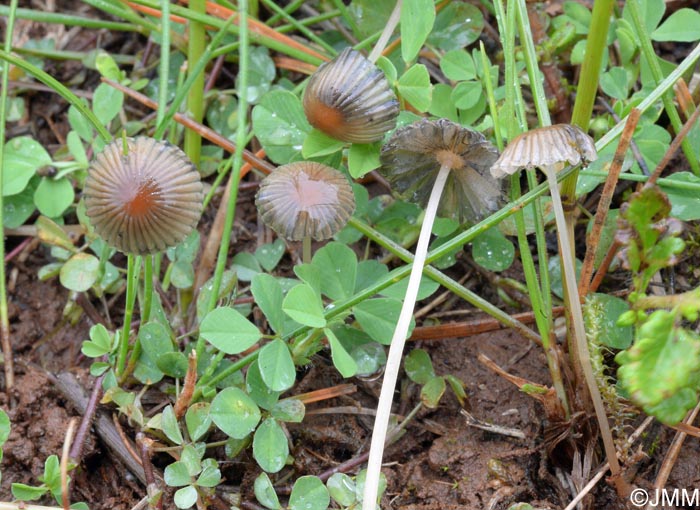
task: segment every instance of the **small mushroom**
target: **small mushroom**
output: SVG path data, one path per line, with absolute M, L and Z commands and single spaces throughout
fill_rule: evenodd
M 492 175 L 499 177 L 514 173 L 521 169 L 540 168 L 546 175 L 550 191 L 560 249 L 560 258 L 566 291 L 565 299 L 572 319 L 573 333 L 572 343 L 590 393 L 601 431 L 612 473 L 620 471 L 604 405 L 597 384 L 591 363 L 586 336 L 575 272 L 571 238 L 564 214 L 556 174 L 568 165 L 586 164 L 598 158 L 593 140 L 577 126 L 561 124 L 531 130 L 520 135 L 511 141 L 491 169 Z
M 261 182 L 256 198 L 256 206 L 263 222 L 282 237 L 288 240 L 295 241 L 304 240 L 304 260 L 310 259 L 310 244 L 312 238 L 319 241 L 330 238 L 344 227 L 356 207 L 352 188 L 348 180 L 341 172 L 320 163 L 309 161 L 300 161 L 281 166 Z
M 365 507 L 376 501 L 380 471 L 392 402 L 404 345 L 415 305 L 421 277 L 425 263 L 432 228 L 438 209 L 447 215 L 464 220 L 475 221 L 498 207 L 501 194 L 500 185 L 487 172 L 497 157 L 497 149 L 481 135 L 444 119 L 434 121 L 423 120 L 398 129 L 383 148 L 380 157 L 382 165 L 380 171 L 402 197 L 425 205 L 425 213 L 403 304 L 391 342 L 372 435 L 364 495 Z M 441 202 L 444 187 L 446 195 Z
M 203 196 L 199 172 L 180 149 L 171 144 L 146 137 L 126 138 L 126 145 L 121 139 L 110 142 L 91 164 L 85 184 L 84 192 L 87 209 L 86 213 L 96 232 L 110 245 L 121 251 L 139 255 L 157 252 L 176 245 L 183 241 L 195 227 L 201 215 Z
M 303 99 L 303 107 L 310 124 L 326 134 L 341 141 L 356 143 L 371 143 L 381 140 L 385 133 L 394 128 L 399 111 L 399 103 L 382 71 L 357 51 L 351 48 L 346 48 L 332 61 L 322 64 L 312 76 L 306 88 Z

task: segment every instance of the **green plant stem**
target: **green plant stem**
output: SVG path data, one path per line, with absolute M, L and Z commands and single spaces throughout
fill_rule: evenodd
M 648 65 L 655 84 L 658 85 L 663 79 L 663 74 L 657 59 L 655 51 L 642 19 L 641 7 L 638 0 L 629 0 L 626 7 L 629 8 L 635 28 L 641 44 L 641 51 Z M 669 91 L 662 95 L 662 101 L 665 109 L 675 133 L 679 133 L 683 127 L 683 123 L 675 106 L 672 93 Z M 691 145 L 691 140 L 686 137 L 682 142 L 681 146 L 692 170 L 695 175 L 700 175 L 700 163 L 696 154 L 695 149 Z
M 406 339 L 417 297 L 421 278 L 427 255 L 432 228 L 443 189 L 451 169 L 447 164 L 443 164 L 436 178 L 426 209 L 419 237 L 403 303 L 391 342 L 381 389 L 373 430 L 368 461 L 363 503 L 363 510 L 375 510 L 384 448 L 387 433 L 393 398 Z
M 178 84 L 177 91 L 163 118 L 156 127 L 154 134 L 154 138 L 158 139 L 162 138 L 172 119 L 179 109 L 181 104 L 187 96 L 189 102 L 188 94 L 192 91 L 198 81 L 204 81 L 204 70 L 207 64 L 213 57 L 220 43 L 227 32 L 226 29 L 232 22 L 233 18 L 231 16 L 224 24 L 211 41 L 189 72 L 187 78 L 182 84 Z M 158 106 L 165 108 L 166 103 L 159 102 Z
M 262 0 L 262 3 L 272 11 L 280 15 L 297 30 L 307 38 L 326 50 L 330 55 L 334 56 L 338 53 L 332 46 L 319 37 L 312 31 L 295 18 L 288 14 L 272 0 Z
M 117 376 L 121 377 L 125 370 L 128 351 L 132 317 L 137 291 L 136 293 L 140 269 L 141 261 L 141 257 L 131 254 L 127 254 L 127 277 L 126 300 L 123 326 L 120 341 L 116 369 Z
M 205 46 L 206 36 L 205 25 L 198 21 L 190 20 L 189 25 L 188 50 L 188 79 L 192 74 L 194 77 L 188 91 L 187 108 L 189 116 L 197 123 L 201 123 L 204 115 L 204 100 L 203 96 L 205 82 L 204 72 L 194 74 L 196 63 L 203 61 L 203 54 Z M 195 165 L 199 167 L 201 152 L 201 135 L 193 130 L 185 130 L 184 151 Z M 206 14 L 206 0 L 190 0 L 189 5 L 193 12 L 202 15 Z
M 3 362 L 5 378 L 5 389 L 9 397 L 9 395 L 14 386 L 14 366 L 12 345 L 10 336 L 9 315 L 7 301 L 5 254 L 4 240 L 0 245 L 0 341 L 4 358 Z M 9 76 L 9 63 L 5 61 L 2 67 L 2 78 L 0 90 L 0 225 L 4 225 L 4 203 L 3 182 L 6 169 L 3 162 L 4 158 L 5 134 L 7 111 L 7 95 Z M 9 15 L 7 19 L 6 31 L 3 50 L 8 53 L 12 50 L 12 40 L 16 9 L 18 4 L 18 0 L 11 0 Z
M 41 23 L 54 24 L 68 26 L 77 26 L 94 29 L 103 29 L 113 31 L 121 31 L 146 33 L 143 27 L 135 24 L 109 21 L 102 19 L 87 18 L 70 14 L 47 12 L 40 10 L 21 8 L 16 8 L 16 18 L 33 21 Z M 0 17 L 8 17 L 10 12 L 10 7 L 0 5 Z M 119 55 L 111 55 L 116 58 Z
M 351 30 L 355 35 L 360 34 L 361 32 L 360 28 L 353 17 L 349 12 L 343 0 L 332 0 L 334 5 L 340 12 L 343 18 L 347 23 Z
M 693 290 L 678 294 L 657 296 L 655 295 L 643 296 L 633 303 L 633 309 L 640 310 L 663 308 L 673 308 L 682 305 L 692 306 L 694 308 L 700 308 L 700 287 Z
M 125 7 L 123 4 L 114 2 L 107 0 L 84 0 L 85 3 L 97 9 L 108 13 L 116 17 L 122 18 L 135 25 L 142 27 L 142 33 L 158 32 L 159 28 L 158 24 L 151 21 L 150 20 L 139 15 L 129 8 Z M 153 8 L 159 8 L 160 4 L 156 4 Z
M 14 48 L 13 51 L 18 54 L 22 55 L 26 55 L 55 60 L 73 60 L 82 62 L 90 58 L 92 52 L 59 50 L 53 50 L 29 48 Z M 137 61 L 136 57 L 129 55 L 115 55 L 111 56 L 117 64 L 131 66 Z
M 432 266 L 425 266 L 424 273 L 429 277 L 457 296 L 484 312 L 490 315 L 507 327 L 511 328 L 523 336 L 537 343 L 541 342 L 541 337 L 529 328 L 489 302 Z M 363 233 L 366 237 L 384 248 L 405 262 L 412 263 L 414 258 L 410 252 L 401 246 L 368 225 L 354 217 L 350 217 L 348 225 Z
M 107 143 L 112 140 L 112 136 L 101 123 L 87 105 L 71 91 L 58 81 L 42 70 L 20 58 L 13 55 L 7 51 L 0 50 L 0 59 L 15 65 L 30 74 L 43 83 L 54 90 L 58 94 L 77 109 L 80 113 L 96 130 L 102 139 Z M 3 87 L 4 91 L 8 87 Z
M 333 10 L 317 16 L 313 16 L 306 18 L 302 20 L 296 20 L 299 25 L 306 26 L 311 26 L 324 21 L 337 17 L 341 13 L 337 10 Z M 275 29 L 279 33 L 287 33 L 296 30 L 295 26 L 290 24 L 281 25 Z
M 246 141 L 247 129 L 246 122 L 248 106 L 247 93 L 249 66 L 249 60 L 248 56 L 249 50 L 247 2 L 242 0 L 239 3 L 239 43 L 238 103 L 238 116 L 239 122 L 236 134 L 236 145 L 238 149 L 233 156 L 233 168 L 229 177 L 230 183 L 230 195 L 223 230 L 222 237 L 214 274 L 210 299 L 206 311 L 210 311 L 215 307 L 225 268 L 230 244 L 237 200 L 241 168 L 243 161 L 242 156 Z M 197 359 L 200 359 L 204 348 L 204 341 L 201 335 L 196 344 Z
M 290 14 L 294 13 L 297 10 L 302 6 L 305 0 L 295 0 L 287 4 L 283 9 L 285 13 Z M 273 25 L 282 19 L 282 15 L 276 14 L 269 18 L 266 22 L 267 25 L 271 26 Z
M 156 126 L 161 126 L 165 117 L 167 105 L 170 59 L 170 0 L 161 0 L 161 39 L 159 69 L 158 96 L 158 107 L 156 121 Z
M 249 365 L 256 360 L 259 354 L 259 349 L 237 360 L 220 372 L 217 375 L 206 381 L 199 381 L 193 395 L 193 402 L 202 397 L 202 386 L 206 385 L 211 387 L 215 387 L 215 385 L 242 369 Z
M 380 57 L 400 20 L 402 3 L 402 0 L 397 0 L 394 8 L 377 42 L 368 57 L 368 60 L 373 63 Z
M 583 314 L 579 295 L 573 255 L 566 252 L 571 243 L 568 237 L 568 230 L 564 227 L 565 218 L 558 187 L 556 172 L 554 166 L 543 166 L 542 169 L 547 176 L 557 228 L 560 249 L 566 305 L 571 317 L 573 338 L 578 359 L 581 368 L 593 403 L 612 477 L 616 477 L 621 473 L 614 442 L 606 412 L 592 367 L 583 318 Z
M 659 178 L 655 181 L 659 184 L 671 189 L 692 191 L 700 193 L 700 182 L 690 182 L 677 180 L 669 178 Z M 647 182 L 650 176 L 627 173 L 621 173 L 618 179 L 639 182 Z M 587 170 L 583 173 L 588 176 L 604 178 L 607 177 L 608 173 L 601 171 L 591 171 Z

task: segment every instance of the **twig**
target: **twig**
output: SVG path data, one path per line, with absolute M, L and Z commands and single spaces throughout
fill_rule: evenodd
M 526 437 L 524 433 L 519 429 L 505 427 L 481 421 L 464 409 L 461 409 L 459 413 L 466 417 L 466 425 L 493 433 L 521 439 L 525 439 Z
M 81 461 L 82 450 L 84 442 L 93 420 L 97 408 L 97 404 L 101 394 L 102 387 L 103 375 L 94 380 L 92 392 L 85 408 L 82 412 L 82 420 L 72 445 L 69 456 L 72 461 L 77 464 Z
M 149 509 L 153 509 L 162 510 L 163 502 L 162 492 L 157 485 L 151 460 L 151 446 L 154 441 L 147 437 L 140 431 L 135 438 L 139 448 L 147 486 L 147 500 Z
M 625 156 L 641 113 L 638 109 L 633 108 L 628 117 L 616 151 L 602 191 L 592 230 L 587 240 L 587 247 L 581 271 L 579 291 L 579 295 L 582 299 L 587 295 L 598 245 L 605 221 L 622 168 Z

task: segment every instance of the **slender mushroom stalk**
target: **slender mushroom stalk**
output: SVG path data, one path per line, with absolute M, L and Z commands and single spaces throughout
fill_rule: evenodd
M 303 262 L 308 263 L 311 258 L 311 239 L 320 240 L 328 239 L 343 228 L 355 209 L 355 203 L 353 191 L 347 179 L 341 172 L 322 164 L 309 161 L 302 161 L 281 166 L 262 181 L 256 199 L 256 206 L 263 222 L 286 240 L 303 241 Z
M 611 472 L 616 477 L 620 471 L 617 455 L 604 406 L 592 368 L 585 331 L 574 266 L 574 254 L 572 250 L 572 240 L 567 229 L 557 179 L 557 173 L 565 168 L 567 164 L 574 165 L 585 164 L 598 158 L 592 139 L 576 126 L 561 124 L 532 130 L 518 136 L 511 142 L 491 169 L 492 175 L 497 178 L 514 173 L 522 168 L 531 169 L 537 167 L 544 172 L 549 185 L 561 255 L 562 270 L 564 278 L 566 303 L 571 315 L 575 352 L 594 406 Z
M 442 118 L 437 121 L 424 120 L 397 130 L 383 149 L 381 156 L 382 166 L 381 171 L 401 196 L 423 204 L 427 197 L 427 203 L 404 301 L 391 342 L 373 430 L 363 502 L 363 510 L 375 510 L 382 461 L 393 397 L 405 342 L 416 301 L 421 277 L 425 263 L 432 228 L 438 209 L 447 215 L 474 221 L 489 211 L 497 209 L 501 193 L 497 182 L 487 175 L 487 171 L 497 156 L 497 151 L 481 134 L 470 131 Z M 440 200 L 445 189 L 445 200 Z
M 134 256 L 149 255 L 146 261 L 145 297 L 148 302 L 152 284 L 150 276 L 151 263 L 150 254 L 162 251 L 183 241 L 195 227 L 201 215 L 203 195 L 199 172 L 180 149 L 170 144 L 145 137 L 118 139 L 108 144 L 92 163 L 85 184 L 84 190 L 87 215 L 97 234 L 110 245 L 128 255 L 126 308 L 117 364 L 117 375 L 124 376 L 132 314 L 135 301 L 135 287 L 139 277 L 140 259 Z M 132 361 L 138 356 L 140 345 L 137 341 L 132 352 Z M 150 310 L 144 308 L 146 318 Z

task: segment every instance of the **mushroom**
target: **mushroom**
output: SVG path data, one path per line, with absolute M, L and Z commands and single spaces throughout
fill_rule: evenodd
M 572 317 L 574 347 L 594 406 L 612 473 L 619 473 L 619 467 L 605 410 L 595 378 L 591 363 L 586 337 L 574 266 L 574 257 L 571 240 L 566 223 L 557 181 L 557 173 L 569 165 L 574 166 L 587 163 L 598 158 L 593 140 L 578 127 L 565 124 L 560 124 L 536 129 L 523 133 L 512 140 L 492 167 L 491 174 L 495 177 L 501 177 L 512 174 L 521 169 L 540 168 L 546 176 L 549 186 L 560 248 L 562 269 L 565 284 L 567 307 Z
M 303 99 L 304 110 L 310 124 L 326 134 L 341 141 L 366 144 L 381 140 L 386 133 L 395 127 L 397 117 L 399 113 L 399 103 L 382 71 L 357 51 L 348 47 L 333 60 L 321 65 L 312 76 L 306 88 Z
M 110 142 L 92 163 L 84 187 L 86 213 L 96 232 L 110 245 L 121 251 L 139 255 L 157 252 L 176 245 L 183 241 L 195 227 L 201 215 L 203 195 L 199 172 L 182 151 L 172 144 L 145 137 L 127 138 L 125 144 L 121 139 Z
M 373 430 L 365 487 L 363 509 L 373 509 L 377 497 L 379 477 L 391 406 L 404 345 L 414 308 L 427 253 L 432 228 L 437 211 L 460 220 L 475 221 L 498 208 L 501 195 L 499 183 L 488 174 L 488 170 L 498 156 L 497 149 L 480 134 L 445 119 L 434 121 L 423 120 L 398 129 L 383 148 L 380 157 L 382 165 L 379 170 L 401 196 L 425 206 L 425 213 L 403 304 L 391 342 Z M 440 201 L 444 189 L 445 199 Z
M 311 261 L 311 239 L 320 240 L 328 239 L 343 228 L 354 211 L 355 205 L 353 190 L 348 180 L 341 172 L 320 163 L 309 161 L 300 161 L 281 166 L 262 181 L 256 196 L 256 206 L 263 222 L 282 237 L 292 241 L 303 241 L 303 262 Z

